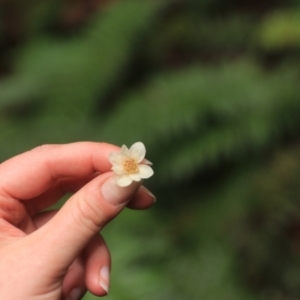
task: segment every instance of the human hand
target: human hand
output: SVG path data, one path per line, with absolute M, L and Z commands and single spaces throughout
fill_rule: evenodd
M 108 160 L 108 153 L 120 150 L 114 145 L 88 142 L 81 142 L 64 145 L 47 145 L 39 147 L 10 159 L 0 165 L 0 299 L 7 300 L 28 299 L 58 300 L 62 299 L 77 300 L 81 298 L 87 289 L 94 294 L 100 296 L 106 295 L 109 284 L 110 256 L 104 241 L 98 232 L 126 206 L 137 209 L 142 209 L 150 207 L 154 201 L 153 195 L 137 181 L 126 187 L 119 187 L 113 178 L 114 174 L 110 171 L 111 165 Z M 41 212 L 56 202 L 68 192 L 74 193 L 59 211 Z

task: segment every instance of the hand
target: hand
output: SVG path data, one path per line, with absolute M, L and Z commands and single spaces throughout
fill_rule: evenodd
M 8 160 L 0 165 L 0 299 L 7 300 L 32 300 L 36 299 L 51 300 L 69 299 L 74 300 L 80 299 L 87 289 L 95 295 L 102 296 L 107 294 L 109 283 L 110 255 L 103 239 L 98 233 L 109 221 L 119 214 L 126 205 L 132 208 L 141 209 L 147 208 L 153 204 L 154 198 L 152 194 L 138 183 L 134 181 L 129 187 L 121 187 L 117 186 L 110 170 L 111 166 L 107 159 L 109 152 L 118 151 L 118 147 L 112 145 L 87 142 L 81 142 L 64 145 L 47 145 L 39 147 Z M 64 195 L 69 192 L 74 193 L 59 211 L 41 212 L 56 202 Z

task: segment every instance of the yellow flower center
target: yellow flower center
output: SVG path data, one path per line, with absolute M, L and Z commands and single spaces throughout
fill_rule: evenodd
M 126 158 L 128 159 L 124 160 L 123 164 L 123 168 L 124 168 L 126 174 L 131 174 L 138 173 L 138 164 L 135 159 L 130 158 Z

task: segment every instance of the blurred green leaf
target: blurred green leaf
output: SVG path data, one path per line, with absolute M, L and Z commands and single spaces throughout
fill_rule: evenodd
M 270 50 L 277 51 L 289 49 L 299 49 L 300 43 L 300 10 L 292 10 L 290 11 L 278 11 L 271 14 L 263 20 L 261 27 L 258 34 L 260 42 L 263 48 L 270 51 Z

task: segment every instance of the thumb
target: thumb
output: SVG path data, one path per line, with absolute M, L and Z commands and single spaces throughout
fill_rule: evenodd
M 126 187 L 119 187 L 116 182 L 111 172 L 100 175 L 91 181 L 69 199 L 56 215 L 47 223 L 28 237 L 34 239 L 39 249 L 39 257 L 41 262 L 42 256 L 48 265 L 60 268 L 67 268 L 79 254 L 96 233 L 100 230 L 112 219 L 119 214 L 140 186 L 141 182 L 134 182 L 130 185 Z

